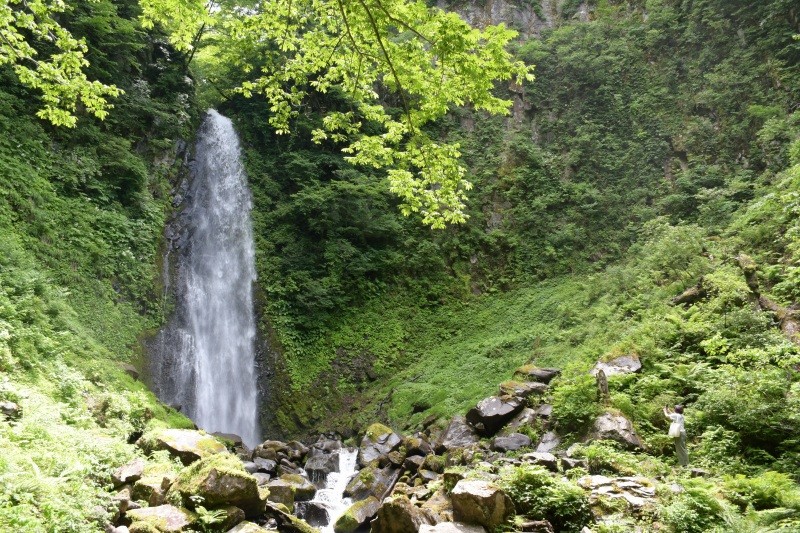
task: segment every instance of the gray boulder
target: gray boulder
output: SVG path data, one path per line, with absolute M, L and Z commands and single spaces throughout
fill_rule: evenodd
M 384 500 L 377 513 L 377 517 L 372 523 L 371 533 L 417 533 L 423 525 L 433 525 L 439 520 L 429 512 L 413 505 L 407 497 L 401 495 L 391 497 Z
M 402 443 L 402 438 L 386 426 L 378 423 L 373 423 L 367 430 L 361 442 L 358 454 L 358 462 L 363 468 L 374 461 L 378 461 L 382 467 L 388 462 L 388 455 L 399 448 Z
M 166 495 L 174 479 L 174 474 L 168 475 L 154 475 L 142 477 L 134 483 L 131 493 L 131 500 L 145 501 L 149 507 L 158 506 L 165 503 Z
M 545 393 L 549 388 L 547 384 L 536 382 L 523 382 L 510 380 L 500 384 L 499 389 L 499 393 L 501 396 L 506 395 L 525 399 L 533 395 L 540 395 Z
M 637 434 L 636 434 L 631 421 L 621 415 L 615 415 L 611 413 L 605 413 L 596 419 L 589 440 L 612 440 L 622 445 L 629 450 L 639 450 L 644 448 L 643 443 Z
M 608 361 L 598 361 L 590 373 L 596 376 L 601 369 L 607 376 L 640 372 L 642 365 L 638 356 L 634 354 L 630 354 L 617 357 Z
M 489 437 L 494 435 L 508 422 L 525 407 L 523 402 L 517 398 L 505 396 L 501 397 L 493 396 L 485 399 L 478 403 L 476 407 L 470 410 L 467 414 L 466 419 L 469 424 L 474 427 L 480 436 Z
M 0 401 L 0 414 L 10 420 L 18 420 L 22 415 L 22 408 L 17 403 L 9 401 Z
M 210 456 L 181 471 L 170 489 L 169 499 L 173 501 L 173 494 L 184 502 L 188 506 L 194 505 L 192 496 L 202 496 L 204 506 L 208 507 L 232 505 L 242 509 L 249 518 L 263 513 L 265 501 L 261 499 L 256 478 L 245 471 L 241 463 L 236 457 L 226 454 L 221 454 L 216 456 Z
M 453 514 L 455 521 L 471 524 L 479 524 L 491 530 L 501 525 L 515 513 L 513 502 L 506 493 L 496 486 L 483 480 L 471 480 L 463 479 L 456 484 L 451 493 L 453 509 Z
M 297 502 L 295 508 L 295 513 L 297 517 L 303 520 L 313 527 L 320 527 L 327 526 L 330 521 L 330 516 L 326 505 L 319 502 L 309 501 L 307 502 Z
M 480 439 L 474 428 L 469 425 L 464 417 L 459 416 L 455 416 L 451 421 L 438 441 L 436 448 L 437 453 L 443 453 L 448 450 L 467 447 L 477 443 Z
M 381 501 L 392 489 L 401 475 L 401 469 L 388 466 L 381 469 L 374 466 L 364 467 L 350 482 L 344 492 L 344 496 L 352 498 L 356 502 L 367 498 L 373 496 Z
M 315 455 L 306 461 L 304 469 L 312 482 L 316 485 L 324 485 L 328 475 L 333 472 L 339 472 L 339 452 L 337 451 L 332 453 Z
M 491 449 L 501 452 L 514 451 L 524 447 L 530 446 L 532 442 L 530 438 L 526 435 L 518 433 L 512 433 L 505 436 L 498 436 L 493 439 Z
M 151 434 L 147 434 L 138 440 L 138 444 L 147 451 L 160 450 L 167 450 L 170 454 L 179 458 L 184 465 L 188 465 L 198 460 L 217 454 L 226 452 L 225 446 L 212 436 L 198 431 L 185 429 L 163 429 Z
M 138 458 L 116 469 L 112 474 L 112 481 L 116 489 L 117 488 L 125 484 L 137 482 L 142 477 L 145 465 L 145 462 L 143 458 Z
M 539 442 L 535 451 L 538 452 L 550 452 L 558 447 L 561 443 L 560 437 L 553 431 L 549 431 L 544 434 L 541 438 Z
M 532 452 L 534 453 L 523 454 L 522 460 L 529 463 L 539 465 L 553 472 L 558 472 L 558 459 L 553 454 L 546 452 Z
M 540 368 L 534 365 L 525 365 L 518 368 L 514 373 L 514 378 L 525 381 L 532 381 L 547 384 L 561 372 L 559 369 L 551 368 Z

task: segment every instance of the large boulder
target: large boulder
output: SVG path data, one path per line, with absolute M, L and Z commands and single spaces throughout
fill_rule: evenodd
M 416 434 L 405 438 L 403 444 L 406 449 L 407 456 L 425 456 L 434 453 L 433 447 L 424 435 L 418 433 Z
M 300 519 L 286 512 L 277 505 L 267 502 L 265 509 L 265 515 L 275 520 L 277 526 L 277 530 L 281 533 L 319 533 L 319 531 Z
M 182 508 L 175 507 L 171 505 L 162 505 L 158 506 L 131 510 L 127 513 L 127 517 L 132 521 L 130 529 L 132 531 L 140 528 L 146 531 L 148 526 L 160 533 L 179 533 L 187 530 L 196 520 L 196 516 L 192 513 Z
M 612 440 L 622 445 L 629 450 L 643 449 L 643 444 L 641 440 L 634 430 L 632 422 L 623 416 L 610 413 L 605 413 L 597 418 L 594 425 L 588 440 Z
M 373 465 L 363 468 L 350 482 L 347 486 L 344 492 L 344 496 L 352 498 L 356 502 L 367 498 L 372 495 L 381 501 L 392 489 L 401 475 L 401 469 L 396 468 L 389 466 L 379 469 Z
M 201 496 L 204 506 L 212 506 L 232 505 L 242 509 L 249 518 L 263 513 L 265 501 L 260 497 L 257 480 L 253 476 L 245 471 L 241 463 L 235 456 L 228 454 L 218 454 L 201 460 L 183 469 L 170 489 L 170 496 L 174 493 L 180 497 L 186 506 L 193 505 L 192 496 Z
M 256 466 L 258 472 L 269 473 L 267 474 L 276 475 L 278 465 L 276 461 L 259 457 L 254 457 L 253 462 Z
M 427 511 L 415 506 L 405 495 L 388 497 L 379 508 L 376 519 L 372 523 L 371 533 L 417 533 L 423 525 L 433 525 L 439 520 Z
M 551 368 L 540 368 L 534 365 L 525 365 L 518 368 L 514 373 L 514 379 L 517 379 L 525 381 L 532 381 L 547 384 L 561 372 L 559 369 Z
M 388 455 L 398 449 L 402 443 L 402 438 L 386 426 L 378 423 L 373 423 L 367 430 L 361 442 L 358 454 L 358 462 L 360 466 L 364 467 L 377 460 L 383 467 L 388 460 Z
M 339 451 L 328 454 L 320 454 L 310 457 L 306 462 L 304 468 L 310 479 L 314 484 L 323 486 L 323 488 L 328 475 L 333 472 L 339 472 Z
M 0 401 L 0 415 L 10 420 L 19 420 L 22 416 L 22 408 L 17 403 L 9 401 Z
M 524 407 L 511 421 L 510 420 L 499 434 L 502 435 L 507 435 L 513 433 L 518 433 L 520 428 L 527 427 L 534 427 L 535 424 L 538 417 L 535 409 Z
M 320 502 L 307 501 L 303 502 L 297 502 L 295 512 L 296 515 L 313 527 L 327 526 L 330 521 L 330 517 L 327 505 Z
M 530 438 L 526 435 L 518 433 L 511 433 L 505 436 L 498 436 L 493 439 L 492 445 L 492 449 L 500 452 L 515 451 L 521 449 L 521 448 L 530 446 L 532 442 Z
M 511 380 L 503 382 L 499 386 L 499 392 L 501 396 L 506 395 L 521 398 L 527 398 L 533 395 L 540 395 L 545 393 L 549 388 L 547 384 L 536 382 L 523 382 Z
M 641 370 L 642 365 L 637 354 L 630 354 L 628 355 L 623 355 L 607 361 L 598 361 L 590 373 L 595 376 L 601 370 L 608 376 L 631 373 L 635 373 Z
M 484 527 L 477 525 L 471 525 L 455 522 L 444 522 L 434 525 L 422 525 L 419 530 L 419 533 L 487 533 Z
M 556 449 L 561 444 L 561 440 L 557 433 L 550 431 L 542 435 L 535 451 L 538 452 L 550 452 Z
M 523 454 L 522 460 L 531 464 L 542 466 L 552 472 L 558 472 L 558 459 L 553 454 L 546 452 L 532 452 L 534 453 Z
M 153 432 L 149 432 L 139 439 L 138 443 L 145 451 L 166 450 L 171 454 L 179 458 L 185 466 L 203 458 L 216 454 L 226 452 L 226 447 L 214 437 L 199 431 L 183 429 L 160 429 Z
M 494 435 L 508 422 L 518 413 L 524 408 L 523 402 L 517 398 L 506 396 L 499 397 L 493 396 L 484 399 L 468 412 L 466 418 L 467 422 L 474 427 L 481 436 L 490 437 Z
M 308 501 L 312 500 L 317 491 L 316 487 L 305 478 L 296 474 L 283 474 L 279 479 L 288 483 L 294 487 L 296 501 Z
M 335 522 L 334 529 L 334 533 L 352 533 L 369 522 L 377 514 L 378 510 L 381 506 L 381 502 L 372 495 L 367 498 L 357 502 L 350 506 L 340 518 Z
M 138 458 L 116 469 L 112 474 L 112 480 L 115 488 L 121 487 L 122 485 L 137 482 L 142 476 L 144 471 L 145 463 L 144 459 Z
M 162 474 L 158 475 L 147 475 L 136 481 L 133 486 L 131 493 L 132 500 L 142 501 L 146 502 L 149 507 L 158 506 L 163 504 L 168 490 L 172 484 L 174 479 L 174 474 L 165 475 Z
M 471 524 L 479 524 L 491 530 L 501 525 L 515 513 L 513 502 L 506 493 L 496 486 L 488 482 L 480 480 L 469 480 L 465 479 L 458 482 L 451 492 L 451 496 L 453 507 L 453 513 L 455 521 Z
M 295 495 L 295 489 L 294 485 L 285 481 L 280 479 L 270 481 L 266 486 L 269 492 L 267 497 L 268 501 L 278 504 L 281 504 L 291 511 L 294 509 Z
M 440 438 L 435 449 L 439 453 L 443 453 L 451 449 L 464 448 L 477 443 L 480 439 L 474 428 L 469 425 L 464 417 L 460 416 L 455 416 L 451 421 Z

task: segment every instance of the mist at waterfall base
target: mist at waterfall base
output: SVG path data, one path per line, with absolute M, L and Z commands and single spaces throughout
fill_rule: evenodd
M 178 215 L 168 224 L 164 272 L 165 288 L 175 297 L 175 309 L 169 323 L 157 336 L 151 359 L 152 387 L 163 402 L 177 406 L 205 431 L 237 434 L 249 448 L 260 442 L 255 361 L 256 330 L 252 292 L 255 279 L 254 247 L 250 215 L 252 201 L 241 159 L 239 141 L 231 121 L 213 110 L 209 110 L 199 132 L 189 180 L 177 192 Z

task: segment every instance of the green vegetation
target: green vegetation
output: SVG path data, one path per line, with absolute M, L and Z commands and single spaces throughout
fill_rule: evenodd
M 568 443 L 583 438 L 596 416 L 608 409 L 632 420 L 647 449 L 634 455 L 604 440 L 578 449 L 592 474 L 664 476 L 685 490 L 659 494 L 660 506 L 627 521 L 657 522 L 673 531 L 790 531 L 800 523 L 800 353 L 795 306 L 800 298 L 800 83 L 797 15 L 790 0 L 598 1 L 589 2 L 590 22 L 572 19 L 581 2 L 561 2 L 562 18 L 537 38 L 513 43 L 513 59 L 500 50 L 511 34 L 501 29 L 470 33 L 456 17 L 402 2 L 382 3 L 421 27 L 421 36 L 392 25 L 384 12 L 370 29 L 371 3 L 353 3 L 342 19 L 335 11 L 328 29 L 294 25 L 305 3 L 263 3 L 269 17 L 232 19 L 228 3 L 210 14 L 197 2 L 186 3 L 205 32 L 177 17 L 167 29 L 185 47 L 197 36 L 209 47 L 195 54 L 201 97 L 233 117 L 243 138 L 254 201 L 261 329 L 276 351 L 268 424 L 274 436 L 336 430 L 349 435 L 377 421 L 412 430 L 433 415 L 439 426 L 492 393 L 523 363 L 562 368 L 549 393 L 555 427 Z M 135 0 L 100 0 L 64 6 L 56 2 L 10 2 L 0 12 L 0 27 L 25 38 L 0 45 L 0 398 L 23 407 L 19 420 L 0 418 L 0 530 L 96 532 L 102 514 L 94 506 L 109 503 L 108 473 L 137 453 L 128 441 L 155 427 L 185 427 L 191 422 L 160 404 L 122 365 L 144 368 L 140 341 L 160 326 L 169 308 L 159 288 L 159 244 L 177 171 L 176 139 L 190 139 L 198 114 L 188 56 L 170 47 L 164 34 L 137 21 L 142 9 Z M 566 530 L 579 530 L 588 519 L 584 492 L 535 468 L 507 471 L 506 486 L 530 518 L 546 517 Z M 692 480 L 675 468 L 663 405 L 685 403 L 691 465 L 707 469 L 707 479 Z M 644 366 L 640 374 L 609 376 L 610 406 L 598 402 L 591 366 L 620 355 L 637 355 Z M 332 63 L 342 68 L 329 70 L 319 51 L 342 35 L 344 20 L 359 22 Z M 426 67 L 451 44 L 453 65 L 463 65 L 441 84 Z M 491 88 L 490 80 L 525 75 L 519 61 L 537 66 L 537 81 Z M 418 210 L 427 225 L 468 218 L 465 224 L 435 232 L 402 214 Z M 63 83 L 53 84 L 46 65 L 63 60 L 74 64 Z M 144 2 L 149 19 L 163 18 L 178 2 Z M 411 67 L 394 77 L 381 42 Z M 436 30 L 443 37 L 426 49 L 417 38 Z M 362 79 L 352 71 L 361 56 L 371 58 Z M 509 100 L 514 103 L 512 117 L 492 116 Z M 121 89 L 107 118 L 102 97 L 114 94 Z M 20 30 L 31 11 L 38 10 L 31 33 Z M 27 71 L 32 54 L 28 41 L 40 58 L 39 70 Z M 57 129 L 37 119 L 37 114 L 75 129 Z M 467 182 L 475 185 L 470 204 L 462 205 Z M 243 24 L 262 25 L 255 34 L 237 32 Z M 419 160 L 426 149 L 437 159 L 428 167 Z M 261 91 L 268 99 L 244 98 L 244 93 Z M 202 511 L 205 527 L 220 518 Z M 289 26 L 268 25 L 281 14 Z M 460 151 L 467 173 L 452 158 Z M 268 124 L 293 131 L 279 136 Z
M 135 22 L 136 2 L 99 1 L 73 6 L 58 19 L 76 37 L 87 41 L 86 57 L 93 62 L 86 75 L 126 89 L 104 124 L 80 111 L 75 130 L 55 130 L 36 119 L 37 96 L 18 83 L 7 67 L 0 68 L 0 312 L 0 399 L 20 404 L 23 414 L 17 421 L 0 417 L 0 531 L 97 531 L 106 517 L 95 506 L 110 503 L 109 473 L 132 457 L 135 449 L 127 441 L 143 431 L 149 421 L 185 428 L 191 422 L 157 402 L 145 386 L 125 373 L 122 363 L 142 367 L 138 336 L 160 323 L 162 310 L 156 284 L 159 241 L 166 213 L 175 139 L 191 133 L 191 87 L 185 84 L 182 64 L 167 60 L 157 35 L 144 33 Z
M 590 523 L 592 517 L 585 492 L 579 487 L 568 481 L 555 479 L 542 467 L 524 465 L 520 467 L 511 467 L 503 473 L 503 487 L 516 504 L 518 515 L 539 520 L 547 519 L 556 530 L 571 533 L 577 532 Z

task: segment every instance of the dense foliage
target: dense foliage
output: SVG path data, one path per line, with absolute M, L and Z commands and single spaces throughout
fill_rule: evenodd
M 77 39 L 86 40 L 85 57 L 92 61 L 85 75 L 125 89 L 105 123 L 92 117 L 92 109 L 76 111 L 77 128 L 57 129 L 37 119 L 38 94 L 21 84 L 9 67 L 0 67 L 0 383 L 0 401 L 16 402 L 23 409 L 20 420 L 0 418 L 0 531 L 96 531 L 102 528 L 105 511 L 96 508 L 110 502 L 109 472 L 132 457 L 135 449 L 127 443 L 149 423 L 190 424 L 185 418 L 161 405 L 142 383 L 125 374 L 125 365 L 143 366 L 138 341 L 143 331 L 158 326 L 164 310 L 157 284 L 158 250 L 169 198 L 169 176 L 175 172 L 175 139 L 192 133 L 192 88 L 182 61 L 158 34 L 146 34 L 136 22 L 137 2 L 100 0 L 72 5 L 58 20 Z

